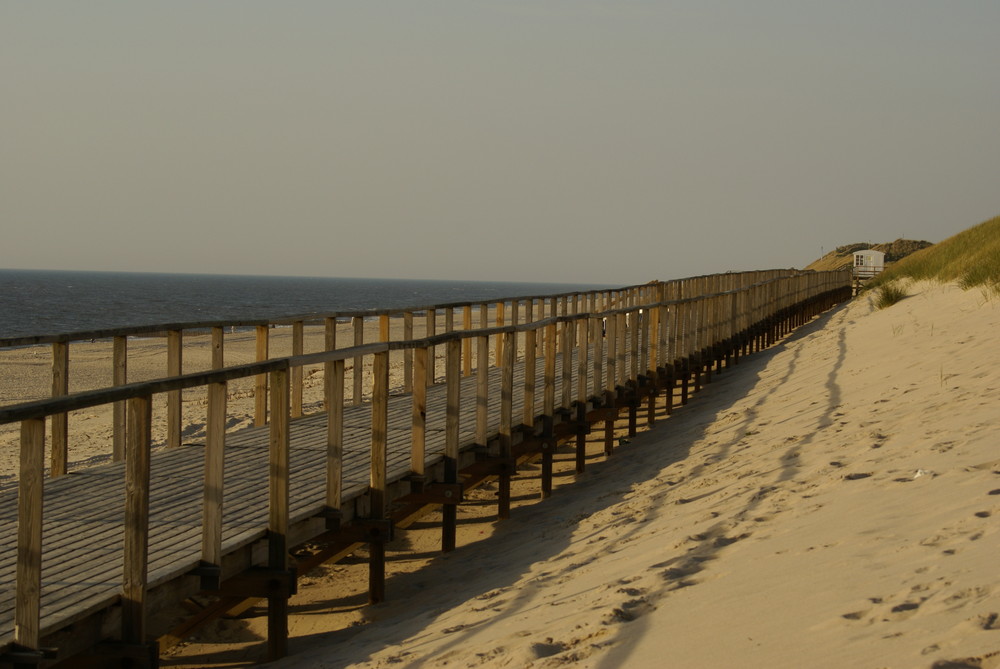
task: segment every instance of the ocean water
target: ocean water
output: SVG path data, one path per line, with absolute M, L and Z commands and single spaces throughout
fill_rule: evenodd
M 290 277 L 18 270 L 0 270 L 0 339 L 135 326 L 202 321 L 260 319 L 344 311 L 425 306 L 437 304 L 593 290 L 610 286 L 543 283 L 475 282 L 379 279 Z

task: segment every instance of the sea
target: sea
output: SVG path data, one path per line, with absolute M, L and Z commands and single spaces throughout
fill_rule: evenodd
M 608 288 L 613 286 L 590 284 L 463 281 L 142 273 L 0 269 L 0 339 L 184 322 L 269 319 L 344 311 L 414 307 L 460 302 L 543 295 Z

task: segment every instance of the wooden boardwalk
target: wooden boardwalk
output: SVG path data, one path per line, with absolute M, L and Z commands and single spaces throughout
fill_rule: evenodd
M 0 493 L 0 601 L 0 663 L 34 667 L 48 661 L 42 640 L 56 643 L 60 659 L 112 637 L 124 640 L 105 657 L 129 660 L 133 666 L 155 666 L 155 646 L 146 648 L 145 616 L 203 588 L 220 592 L 261 565 L 268 566 L 242 596 L 268 596 L 274 658 L 284 653 L 280 637 L 291 586 L 280 581 L 292 545 L 343 530 L 347 546 L 371 538 L 374 575 L 380 543 L 363 529 L 391 518 L 393 503 L 433 504 L 423 485 L 462 485 L 459 473 L 482 465 L 501 478 L 501 518 L 503 514 L 503 479 L 511 474 L 512 454 L 538 453 L 575 438 L 581 446 L 586 425 L 602 421 L 607 426 L 625 409 L 634 417 L 638 406 L 682 382 L 686 397 L 688 381 L 739 355 L 756 350 L 850 294 L 849 277 L 822 282 L 812 275 L 794 278 L 792 299 L 771 300 L 768 312 L 757 310 L 736 291 L 700 298 L 555 319 L 494 330 L 492 336 L 509 338 L 501 364 L 461 377 L 459 341 L 486 342 L 485 330 L 396 345 L 414 350 L 450 350 L 445 382 L 427 387 L 424 407 L 418 394 L 375 389 L 372 402 L 299 418 L 224 434 L 224 476 L 213 483 L 208 472 L 213 442 L 166 447 L 149 455 L 148 484 L 142 476 L 141 458 L 94 467 L 40 481 L 40 457 L 32 451 L 33 423 L 44 425 L 44 416 L 85 406 L 212 384 L 225 388 L 225 380 L 273 369 L 282 372 L 319 361 L 308 356 L 98 392 L 0 412 L 4 422 L 22 421 L 22 481 L 20 491 Z M 387 378 L 388 347 L 384 345 L 320 355 L 339 368 L 343 398 L 343 363 L 355 355 L 382 355 Z M 221 526 L 212 545 L 209 501 L 215 487 L 222 496 Z M 343 453 L 332 459 L 330 427 L 336 420 Z M 331 504 L 331 463 L 335 459 L 339 493 Z M 423 440 L 422 464 L 414 463 L 414 447 Z M 528 355 L 515 359 L 519 335 Z M 41 498 L 39 510 L 18 501 Z M 511 449 L 520 440 L 531 449 Z M 26 632 L 18 620 L 34 626 Z
M 124 463 L 111 463 L 80 470 L 47 482 L 43 503 L 45 511 L 41 629 L 43 635 L 117 603 L 123 577 L 122 555 L 125 489 Z M 153 588 L 196 570 L 201 557 L 204 445 L 188 444 L 155 452 L 151 459 L 149 552 L 149 588 Z M 252 427 L 226 435 L 223 552 L 230 553 L 267 537 L 268 524 L 268 427 Z M 296 523 L 318 515 L 325 509 L 327 416 L 321 413 L 292 420 L 290 432 L 290 523 Z M 347 504 L 369 492 L 371 405 L 345 407 L 344 433 L 343 500 Z M 412 395 L 400 394 L 389 399 L 388 480 L 397 483 L 410 475 Z M 445 386 L 440 384 L 428 389 L 425 467 L 429 471 L 444 458 Z M 11 642 L 13 633 L 16 551 L 4 551 L 0 556 L 0 645 Z M 464 377 L 461 384 L 460 442 L 464 451 L 475 446 L 476 377 Z M 0 496 L 0 542 L 5 546 L 17 545 L 17 491 L 10 491 Z M 492 368 L 489 375 L 488 433 L 495 438 L 500 427 L 500 369 Z M 523 412 L 523 393 L 514 393 L 512 405 L 517 416 Z M 516 366 L 514 384 L 524 386 L 524 361 Z M 542 359 L 535 362 L 538 379 L 544 372 Z M 536 397 L 536 415 L 542 412 L 542 396 Z M 578 382 L 575 368 L 571 380 Z M 562 374 L 561 360 L 556 369 Z

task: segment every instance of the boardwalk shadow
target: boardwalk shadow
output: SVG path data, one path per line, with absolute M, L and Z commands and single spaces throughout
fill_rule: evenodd
M 537 590 L 586 564 L 571 560 L 574 541 L 580 541 L 580 521 L 627 502 L 636 487 L 653 481 L 667 493 L 676 482 L 675 466 L 691 456 L 691 446 L 699 441 L 717 418 L 730 413 L 733 406 L 751 394 L 756 400 L 741 416 L 740 435 L 752 431 L 757 410 L 796 370 L 800 353 L 797 347 L 781 378 L 764 388 L 759 387 L 760 375 L 773 358 L 799 339 L 826 327 L 841 309 L 836 309 L 816 319 L 770 349 L 750 356 L 704 389 L 669 418 L 659 413 L 656 427 L 619 449 L 609 460 L 592 455 L 601 450 L 597 433 L 588 447 L 591 454 L 585 475 L 574 477 L 569 449 L 560 454 L 556 490 L 552 498 L 536 504 L 537 479 L 524 476 L 512 518 L 487 531 L 491 518 L 460 518 L 461 525 L 473 535 L 480 524 L 486 537 L 463 546 L 451 554 L 438 554 L 420 571 L 389 574 L 387 603 L 365 607 L 358 596 L 294 607 L 295 615 L 320 616 L 334 608 L 355 607 L 362 609 L 368 624 L 323 631 L 291 639 L 291 657 L 272 666 L 291 667 L 341 667 L 368 660 L 374 653 L 405 645 L 414 655 L 404 652 L 385 660 L 406 668 L 420 667 L 421 637 L 443 625 L 449 640 L 442 643 L 438 631 L 433 649 L 437 656 L 468 645 L 477 630 L 500 619 L 514 621 L 519 613 L 540 606 Z M 722 521 L 701 534 L 686 556 L 655 565 L 668 577 L 660 596 L 682 583 L 735 539 Z M 733 458 L 739 439 L 698 448 L 702 463 L 686 469 L 686 480 L 701 476 L 707 462 Z M 840 351 L 826 382 L 827 397 L 823 420 L 830 421 L 841 396 L 836 374 L 844 358 L 843 329 L 839 341 Z M 618 548 L 643 532 L 644 522 L 611 523 L 600 532 L 614 532 Z M 766 482 L 761 481 L 761 494 L 750 497 L 743 512 L 751 515 L 771 486 L 792 476 L 795 468 L 790 463 Z M 629 649 L 615 647 L 603 658 L 600 667 L 623 666 Z M 656 508 L 645 509 L 648 518 L 671 513 L 665 496 Z M 449 621 L 449 612 L 470 609 L 482 614 Z M 646 618 L 633 621 L 631 631 L 645 633 Z M 688 503 L 696 499 L 670 499 L 674 503 Z

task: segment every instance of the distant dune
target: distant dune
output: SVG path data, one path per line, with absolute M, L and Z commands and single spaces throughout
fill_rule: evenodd
M 841 246 L 806 266 L 805 270 L 825 271 L 845 268 L 852 265 L 853 253 L 858 250 L 871 248 L 886 253 L 886 263 L 891 263 L 922 249 L 932 246 L 931 242 L 914 240 L 898 239 L 892 242 L 871 245 L 867 243 L 854 243 Z

